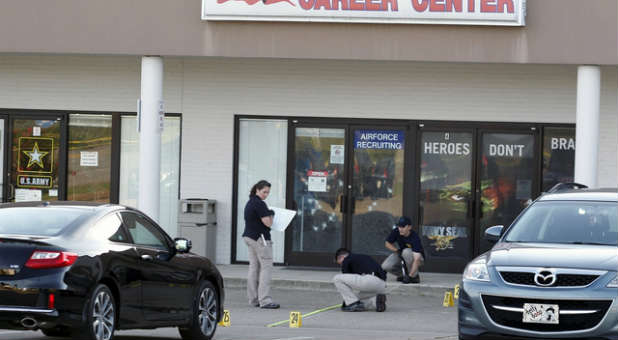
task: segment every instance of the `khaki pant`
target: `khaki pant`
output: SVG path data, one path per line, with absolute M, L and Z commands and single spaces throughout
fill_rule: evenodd
M 403 275 L 401 268 L 401 263 L 398 254 L 394 253 L 387 257 L 381 265 L 384 270 L 398 277 Z M 421 253 L 414 252 L 411 248 L 405 248 L 402 252 L 402 256 L 405 261 L 408 271 L 410 271 L 413 261 L 415 256 L 420 256 L 421 261 L 420 265 L 424 264 L 424 259 Z
M 258 304 L 262 306 L 272 303 L 272 298 L 270 295 L 270 287 L 273 265 L 273 258 L 272 241 L 266 241 L 265 244 L 261 237 L 256 241 L 248 237 L 243 237 L 244 242 L 248 245 L 248 249 L 249 267 L 247 283 L 247 295 L 249 300 L 249 304 L 254 305 Z
M 333 280 L 337 289 L 342 296 L 346 305 L 349 305 L 359 300 L 365 304 L 366 308 L 371 309 L 376 309 L 376 294 L 384 294 L 386 291 L 386 282 L 375 276 L 370 274 L 363 275 L 355 274 L 337 274 Z

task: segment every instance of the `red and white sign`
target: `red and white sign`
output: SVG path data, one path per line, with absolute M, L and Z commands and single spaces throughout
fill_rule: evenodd
M 308 191 L 313 192 L 327 192 L 327 181 L 328 171 L 315 171 L 309 170 L 307 173 L 308 178 L 307 179 Z
M 509 26 L 525 26 L 526 0 L 202 0 L 202 20 L 260 21 L 290 21 L 323 22 L 376 23 L 431 24 Z

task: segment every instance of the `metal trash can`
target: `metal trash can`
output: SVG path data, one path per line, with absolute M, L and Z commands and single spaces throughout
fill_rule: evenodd
M 192 244 L 192 252 L 206 257 L 214 262 L 216 253 L 216 201 L 207 199 L 179 199 L 178 219 L 178 236 L 191 240 Z

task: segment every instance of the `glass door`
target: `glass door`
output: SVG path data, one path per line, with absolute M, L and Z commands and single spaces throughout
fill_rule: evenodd
M 58 200 L 64 196 L 64 176 L 60 175 L 64 172 L 64 154 L 61 150 L 65 134 L 64 119 L 60 116 L 31 117 L 27 116 L 16 116 L 10 118 L 10 144 L 9 167 L 7 175 L 7 182 L 9 187 L 7 200 L 16 202 L 27 201 Z
M 473 257 L 474 245 L 474 178 L 473 174 L 474 160 L 474 151 L 473 146 L 474 136 L 472 130 L 462 130 L 444 129 L 424 130 L 419 135 L 420 142 L 418 148 L 420 157 L 419 220 L 421 231 L 419 235 L 423 244 L 426 258 L 424 270 L 453 271 L 463 270 L 466 263 Z
M 349 247 L 351 251 L 369 255 L 384 256 L 391 254 L 384 246 L 384 241 L 395 225 L 402 213 L 404 198 L 404 167 L 406 130 L 394 127 L 357 127 L 352 129 L 352 159 L 350 171 L 351 175 L 351 189 L 346 196 L 349 200 L 348 210 L 350 218 L 350 226 L 348 230 Z
M 493 244 L 485 240 L 484 233 L 487 228 L 496 225 L 502 225 L 508 227 L 532 198 L 536 197 L 538 184 L 537 173 L 537 158 L 535 150 L 535 133 L 528 131 L 514 132 L 510 131 L 506 132 L 482 131 L 479 134 L 480 153 L 479 158 L 479 172 L 478 176 L 479 186 L 477 193 L 478 205 L 478 236 L 479 240 L 477 253 L 482 253 L 490 249 Z
M 301 126 L 297 124 L 290 129 L 294 145 L 292 149 L 290 158 L 294 160 L 292 182 L 293 180 L 292 200 L 287 205 L 297 211 L 297 215 L 287 229 L 287 245 L 292 247 L 287 253 L 287 259 L 289 263 L 297 265 L 316 265 L 325 266 L 333 264 L 332 258 L 335 251 L 343 245 L 345 214 L 345 201 L 346 175 L 345 170 L 346 158 L 346 134 L 347 128 L 330 125 L 326 126 Z
M 7 152 L 5 151 L 6 141 L 6 135 L 7 137 L 6 128 L 7 120 L 6 116 L 0 116 L 0 174 L 5 174 L 5 163 L 6 163 L 5 159 Z M 7 197 L 7 187 L 5 184 L 5 180 L 6 176 L 2 175 L 0 177 L 0 202 L 6 202 L 5 198 Z

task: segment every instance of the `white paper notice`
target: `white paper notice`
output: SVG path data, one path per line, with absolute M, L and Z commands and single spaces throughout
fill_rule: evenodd
M 98 166 L 98 152 L 91 152 L 81 151 L 80 154 L 80 166 L 94 166 L 94 167 Z
M 322 175 L 315 176 L 316 171 L 313 175 L 308 176 L 308 191 L 315 192 L 326 192 L 327 190 L 327 180 L 326 176 Z
M 344 164 L 344 145 L 331 145 L 330 162 L 332 164 Z
M 57 197 L 58 195 L 58 190 L 56 189 L 49 189 L 48 194 L 51 197 Z
M 284 209 L 282 208 L 270 207 L 275 213 L 272 226 L 271 225 L 271 230 L 274 230 L 283 232 L 288 226 L 296 214 L 296 211 L 292 210 Z
M 43 200 L 42 199 L 42 191 L 40 190 L 22 189 L 15 189 L 15 202 L 39 201 Z
M 32 132 L 33 136 L 40 136 L 41 134 L 41 127 L 37 126 L 34 126 Z

